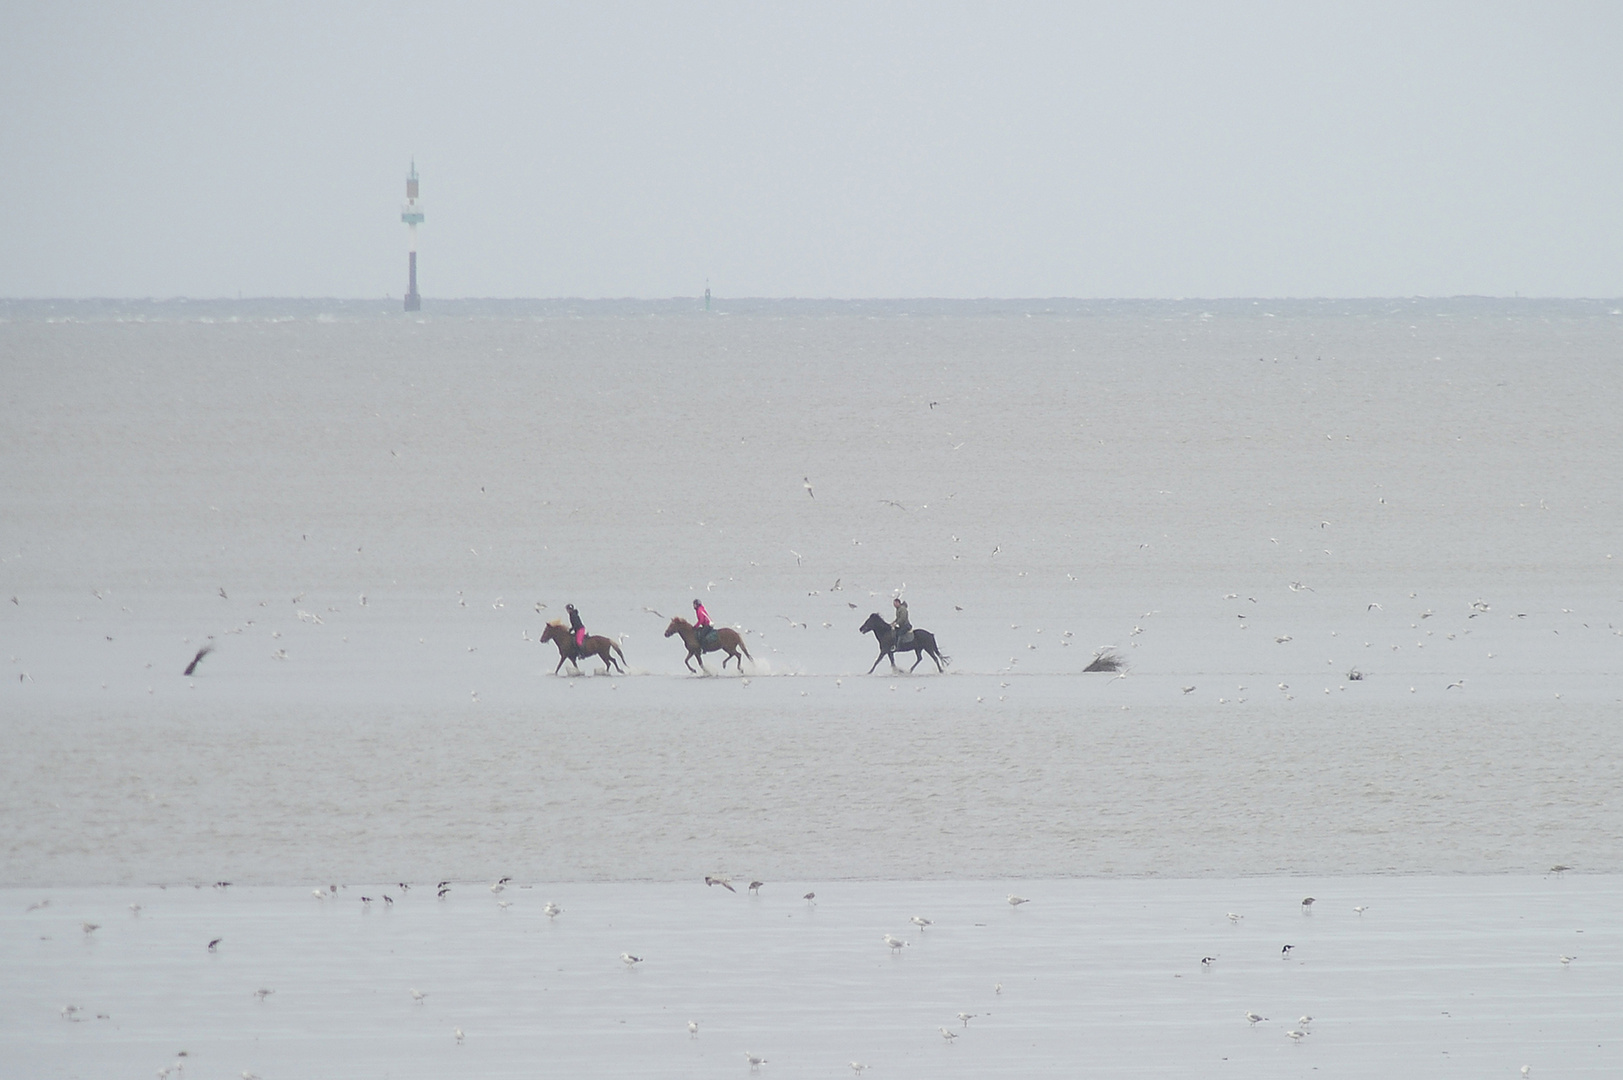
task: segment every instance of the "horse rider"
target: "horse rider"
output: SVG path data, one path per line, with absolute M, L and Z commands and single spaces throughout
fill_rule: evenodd
M 695 615 L 695 626 L 699 642 L 702 646 L 708 643 L 716 634 L 709 614 L 699 599 L 695 598 L 693 604 Z
M 896 635 L 896 646 L 902 646 L 910 643 L 912 632 L 908 608 L 905 601 L 898 597 L 893 599 L 893 605 L 895 609 L 895 616 L 891 623 Z
M 570 625 L 572 630 L 577 651 L 582 650 L 586 631 L 578 611 L 572 603 L 567 603 L 566 610 L 570 619 Z

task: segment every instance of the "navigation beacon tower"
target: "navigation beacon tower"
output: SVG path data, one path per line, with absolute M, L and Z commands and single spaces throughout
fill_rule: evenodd
M 408 291 L 404 300 L 404 310 L 408 312 L 420 311 L 421 300 L 417 287 L 417 225 L 425 219 L 419 199 L 419 181 L 413 158 L 406 182 L 406 201 L 401 214 L 401 221 L 408 225 L 409 233 L 408 258 Z

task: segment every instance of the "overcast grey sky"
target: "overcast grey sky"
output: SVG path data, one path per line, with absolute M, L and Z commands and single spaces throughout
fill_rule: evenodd
M 757 4 L 65 3 L 0 5 L 0 296 L 380 296 L 404 291 L 403 175 L 413 154 L 422 176 L 421 285 L 425 296 L 630 296 L 717 295 L 836 297 L 1547 295 L 1623 295 L 1623 5 L 1612 3 Z

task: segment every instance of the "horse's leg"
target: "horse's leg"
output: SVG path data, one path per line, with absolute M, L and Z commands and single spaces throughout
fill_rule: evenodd
M 882 647 L 868 674 L 872 674 L 877 667 L 877 665 L 886 655 Z
M 910 675 L 917 667 L 922 660 L 922 651 L 915 650 L 916 656 L 914 664 L 910 667 L 909 671 Z
M 558 675 L 562 665 L 565 661 L 566 657 L 560 654 L 560 658 L 556 667 L 555 668 L 555 676 Z
M 930 654 L 937 665 L 938 669 L 938 673 L 944 673 L 944 669 L 939 652 L 935 649 L 931 649 Z

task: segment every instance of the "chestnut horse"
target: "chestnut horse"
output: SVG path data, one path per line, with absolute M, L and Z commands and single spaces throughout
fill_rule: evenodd
M 872 613 L 859 629 L 862 633 L 873 632 L 881 650 L 869 672 L 873 672 L 880 660 L 889 656 L 893 669 L 897 669 L 894 653 L 898 650 L 915 652 L 915 661 L 909 672 L 915 670 L 925 653 L 930 655 L 938 665 L 938 672 L 944 671 L 944 663 L 950 663 L 950 657 L 943 657 L 939 652 L 932 632 L 915 628 L 912 632 L 913 640 L 910 645 L 898 646 L 896 630 L 879 613 Z
M 722 660 L 723 671 L 729 658 L 736 662 L 741 673 L 740 652 L 753 663 L 753 658 L 744 645 L 741 636 L 730 627 L 718 627 L 714 637 L 701 647 L 697 630 L 690 622 L 678 616 L 672 619 L 665 632 L 664 637 L 680 635 L 687 649 L 687 655 L 683 662 L 690 672 L 694 670 L 690 662 L 694 657 L 699 660 L 700 670 L 704 670 L 703 652 L 724 650 L 728 655 Z
M 620 655 L 620 660 L 624 662 L 624 655 L 618 643 L 608 637 L 587 635 L 583 645 L 577 648 L 572 632 L 561 620 L 551 620 L 547 625 L 540 638 L 541 642 L 553 642 L 559 650 L 560 658 L 555 671 L 556 676 L 566 659 L 579 671 L 578 658 L 584 656 L 596 656 L 606 664 L 605 670 L 616 669 L 624 674 L 624 668 L 614 660 L 610 650 Z

